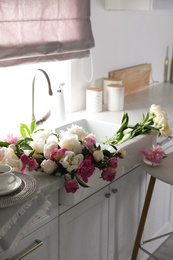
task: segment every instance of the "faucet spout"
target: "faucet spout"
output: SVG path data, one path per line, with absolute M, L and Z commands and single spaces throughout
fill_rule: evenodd
M 40 69 L 37 70 L 32 82 L 32 121 L 35 120 L 34 105 L 34 100 L 35 96 L 34 95 L 35 81 L 38 70 L 39 71 L 43 73 L 47 81 L 48 85 L 48 93 L 51 97 L 53 94 L 53 92 L 52 92 L 50 80 L 47 74 L 44 70 Z M 49 110 L 42 118 L 37 121 L 36 122 L 36 126 L 37 126 L 42 123 L 44 122 L 50 117 L 51 113 Z

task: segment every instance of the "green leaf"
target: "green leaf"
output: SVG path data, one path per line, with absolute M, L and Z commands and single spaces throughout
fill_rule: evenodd
M 25 140 L 27 142 L 33 141 L 34 140 L 30 137 L 26 137 Z
M 10 144 L 7 142 L 0 141 L 0 147 L 8 147 Z
M 15 145 L 19 145 L 24 142 L 25 142 L 25 139 L 21 139 L 15 143 Z
M 111 152 L 105 149 L 102 151 L 104 155 L 105 156 L 111 157 Z
M 21 126 L 24 130 L 25 128 L 29 136 L 31 135 L 31 134 L 30 130 L 26 124 L 21 123 Z
M 29 155 L 29 157 L 32 157 L 35 152 L 35 150 L 33 150 Z
M 113 145 L 110 146 L 112 146 L 117 152 L 117 147 Z
M 30 146 L 26 143 L 21 143 L 20 147 L 24 150 L 33 150 L 31 146 Z
M 31 122 L 30 129 L 30 134 L 32 134 L 35 128 L 35 124 L 36 120 L 35 120 Z
M 20 127 L 20 131 L 21 135 L 25 138 L 26 137 L 26 133 L 23 127 L 21 125 Z
M 78 179 L 77 175 L 75 175 L 76 178 L 78 183 L 83 187 L 86 188 L 91 188 L 79 178 Z
M 121 122 L 121 125 L 117 132 L 118 133 L 120 133 L 127 128 L 129 120 L 129 118 L 128 114 L 124 112 L 123 115 Z
M 39 129 L 33 132 L 36 133 L 39 131 L 44 131 L 46 129 Z

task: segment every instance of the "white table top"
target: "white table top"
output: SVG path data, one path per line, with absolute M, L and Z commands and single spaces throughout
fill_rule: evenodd
M 173 152 L 166 155 L 168 156 L 162 160 L 161 164 L 157 166 L 153 166 L 147 165 L 147 164 L 143 162 L 142 165 L 143 169 L 149 174 L 157 179 L 158 179 L 169 184 L 172 184 L 173 186 Z

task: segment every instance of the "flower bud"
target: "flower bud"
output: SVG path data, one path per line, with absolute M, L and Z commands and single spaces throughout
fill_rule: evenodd
M 102 150 L 95 150 L 93 154 L 93 157 L 96 162 L 98 162 L 102 160 L 103 160 L 104 156 Z
M 124 148 L 119 148 L 121 149 L 117 150 L 117 156 L 121 159 L 123 159 L 126 155 L 126 150 L 122 149 Z

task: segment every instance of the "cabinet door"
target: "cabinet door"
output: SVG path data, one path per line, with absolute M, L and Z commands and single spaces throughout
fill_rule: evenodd
M 108 208 L 109 200 L 105 196 L 109 188 L 104 188 L 64 213 L 59 217 L 60 223 L 59 228 L 60 226 L 59 252 L 60 254 L 59 259 L 61 260 L 65 259 L 76 260 L 107 260 L 108 219 Z
M 15 250 L 10 250 L 7 252 L 2 252 L 0 255 L 0 259 L 3 260 L 10 259 L 37 260 L 35 259 L 42 260 L 58 260 L 58 219 L 56 219 L 43 226 L 39 229 L 22 239 Z M 37 244 L 38 246 L 36 249 L 32 251 L 32 250 Z M 30 251 L 31 249 L 31 252 L 24 256 L 25 253 Z M 23 257 L 19 259 L 19 255 L 21 257 L 23 254 Z
M 108 240 L 109 247 L 108 260 L 127 260 L 131 259 L 131 255 L 136 235 L 139 219 L 144 200 L 146 179 L 146 175 L 140 166 L 138 167 L 116 181 L 110 185 L 110 191 L 111 195 L 110 199 L 109 218 L 109 242 Z

